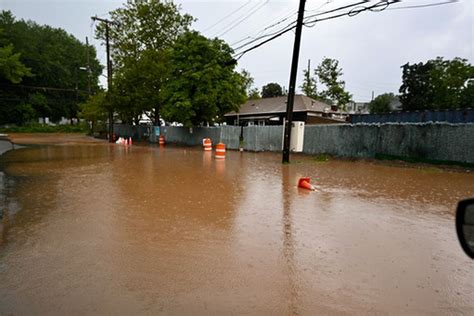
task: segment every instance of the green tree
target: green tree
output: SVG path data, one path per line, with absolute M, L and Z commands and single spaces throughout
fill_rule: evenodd
M 252 88 L 248 93 L 248 99 L 260 99 L 261 97 L 259 90 L 256 88 Z
M 229 62 L 232 58 L 232 50 L 224 41 L 217 39 L 210 40 L 194 31 L 183 33 L 169 51 L 169 59 L 170 79 L 165 84 L 163 88 L 164 99 L 163 116 L 167 121 L 179 122 L 188 127 L 201 125 L 207 123 L 211 124 L 222 121 L 224 114 L 239 108 L 246 98 L 244 77 L 234 70 L 235 64 Z
M 86 102 L 85 102 L 80 105 L 80 117 L 85 119 L 86 121 L 90 122 L 91 135 L 94 131 L 94 129 L 98 121 L 105 121 L 107 118 L 108 107 L 107 100 L 105 92 L 101 92 L 89 97 Z
M 312 77 L 310 72 L 309 70 L 305 70 L 303 71 L 304 75 L 303 83 L 300 87 L 305 95 L 309 97 L 314 99 L 318 99 L 319 97 L 317 91 L 317 81 L 316 77 Z
M 31 69 L 25 66 L 20 60 L 21 53 L 13 53 L 13 45 L 11 44 L 0 48 L 0 78 L 5 79 L 13 83 L 20 83 L 23 77 L 27 76 L 31 76 Z
M 392 111 L 391 107 L 391 103 L 396 99 L 395 95 L 392 93 L 385 93 L 378 96 L 373 100 L 369 103 L 369 110 L 371 114 L 387 113 Z
M 151 1 L 127 1 L 123 7 L 110 12 L 111 19 L 114 23 L 110 24 L 111 53 L 114 66 L 113 95 L 109 97 L 113 103 L 114 109 L 125 122 L 134 122 L 144 113 L 150 116 L 158 126 L 160 119 L 160 110 L 163 102 L 162 93 L 162 86 L 169 77 L 168 64 L 165 51 L 171 47 L 180 34 L 188 30 L 193 18 L 189 15 L 180 13 L 180 7 L 169 1 L 149 0 Z M 96 33 L 98 38 L 105 40 L 105 25 L 99 24 Z
M 402 84 L 399 90 L 401 94 L 400 99 L 404 110 L 448 109 L 465 108 L 474 106 L 473 93 L 471 84 L 467 84 L 468 78 L 474 78 L 474 66 L 468 63 L 466 59 L 456 58 L 452 60 L 444 60 L 441 56 L 433 60 L 429 60 L 425 63 L 410 64 L 408 63 L 402 66 Z
M 33 93 L 35 94 L 30 94 L 29 98 L 29 102 L 32 107 L 35 111 L 37 115 L 35 116 L 40 117 L 42 117 L 44 122 L 46 117 L 49 117 L 51 113 L 51 109 L 49 105 L 48 106 L 48 101 L 44 94 L 40 93 Z
M 282 87 L 277 83 L 269 83 L 262 87 L 262 98 L 268 98 L 282 96 L 284 95 Z
M 344 108 L 346 104 L 352 100 L 352 96 L 345 90 L 345 82 L 339 78 L 343 75 L 342 69 L 339 67 L 339 63 L 337 60 L 329 58 L 324 58 L 320 65 L 316 68 L 315 73 L 318 77 L 320 82 L 326 87 L 326 90 L 322 91 L 320 95 L 325 101 L 334 105 Z
M 25 109 L 25 105 L 30 105 L 30 96 L 39 91 L 47 100 L 47 104 L 51 110 L 49 114 L 52 120 L 59 120 L 62 116 L 72 118 L 77 116 L 77 104 L 87 99 L 88 79 L 88 73 L 79 69 L 81 67 L 87 67 L 87 55 L 89 54 L 92 93 L 98 90 L 98 78 L 102 71 L 102 67 L 96 57 L 95 49 L 91 46 L 87 46 L 63 30 L 45 25 L 40 25 L 32 21 L 16 20 L 10 11 L 0 11 L 0 47 L 13 47 L 14 56 L 34 75 L 30 76 L 26 75 L 22 77 L 21 85 L 13 83 L 0 74 L 0 95 L 7 101 L 0 103 L 0 124 L 16 121 L 14 108 L 19 107 Z

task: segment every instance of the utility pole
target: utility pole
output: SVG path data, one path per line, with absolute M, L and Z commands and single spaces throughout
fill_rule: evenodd
M 112 21 L 105 19 L 99 18 L 96 16 L 90 18 L 94 21 L 99 21 L 105 23 L 106 31 L 106 44 L 107 66 L 107 70 L 108 94 L 110 94 L 112 87 L 112 66 L 110 58 L 110 54 L 109 33 L 109 26 L 112 22 Z M 109 109 L 108 115 L 109 125 L 109 142 L 114 142 L 112 135 L 113 135 L 113 109 Z
M 89 97 L 91 94 L 91 75 L 90 58 L 90 49 L 87 35 L 86 37 L 86 41 L 87 53 L 87 66 L 88 84 L 88 91 Z
M 372 91 L 372 95 L 371 99 L 373 102 L 374 98 L 374 91 Z
M 299 8 L 296 27 L 292 61 L 290 76 L 289 89 L 287 104 L 286 117 L 286 121 L 284 133 L 284 141 L 282 163 L 289 163 L 291 131 L 292 123 L 294 101 L 296 80 L 300 47 L 304 15 L 305 4 L 306 0 L 300 0 L 299 4 Z

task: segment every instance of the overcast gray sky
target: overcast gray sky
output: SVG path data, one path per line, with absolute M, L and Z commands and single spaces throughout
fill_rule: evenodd
M 386 10 L 382 12 L 364 12 L 354 17 L 345 17 L 320 23 L 311 28 L 305 27 L 303 31 L 298 76 L 298 87 L 301 83 L 302 72 L 310 58 L 313 69 L 325 56 L 339 60 L 346 86 L 356 101 L 369 101 L 373 90 L 376 95 L 386 92 L 397 92 L 401 82 L 401 65 L 407 63 L 424 62 L 439 56 L 449 59 L 456 57 L 467 58 L 472 65 L 474 58 L 474 9 L 472 0 L 462 0 L 453 4 L 418 9 Z M 298 6 L 298 0 L 255 0 L 213 1 L 180 0 L 175 2 L 181 4 L 183 12 L 188 13 L 198 19 L 192 26 L 210 38 L 227 32 L 220 37 L 231 44 L 245 38 L 256 35 L 266 27 L 284 18 L 290 18 L 275 29 L 267 30 L 263 33 L 278 29 L 295 19 Z M 0 0 L 0 9 L 11 10 L 17 18 L 34 20 L 38 23 L 62 28 L 84 42 L 87 35 L 92 43 L 97 47 L 99 60 L 105 65 L 105 51 L 101 43 L 93 38 L 94 28 L 89 17 L 96 15 L 107 18 L 107 12 L 121 6 L 123 1 L 104 0 L 100 1 L 58 0 Z M 259 88 L 269 82 L 276 82 L 283 86 L 288 87 L 294 33 L 290 32 L 277 39 L 243 56 L 239 61 L 238 67 L 247 69 L 255 79 L 255 86 Z M 358 0 L 307 0 L 306 15 L 352 3 Z M 404 0 L 390 8 L 441 2 L 447 0 Z M 240 8 L 237 12 L 214 26 L 219 20 Z

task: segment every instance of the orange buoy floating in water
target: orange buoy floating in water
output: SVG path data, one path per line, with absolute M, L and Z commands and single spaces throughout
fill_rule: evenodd
M 310 184 L 310 178 L 308 177 L 303 177 L 299 179 L 298 183 L 298 187 L 300 188 L 307 189 L 312 191 L 316 190 L 314 186 Z
M 160 135 L 159 138 L 159 144 L 160 146 L 164 146 L 165 144 L 165 139 L 163 135 Z
M 203 145 L 204 151 L 212 151 L 212 142 L 210 138 L 204 138 L 203 141 Z
M 218 143 L 216 146 L 216 149 L 215 158 L 220 159 L 225 159 L 226 145 L 222 143 Z

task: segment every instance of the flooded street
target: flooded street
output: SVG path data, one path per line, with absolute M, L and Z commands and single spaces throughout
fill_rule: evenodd
M 454 211 L 458 200 L 474 196 L 474 173 L 431 168 L 408 168 L 371 162 L 334 160 L 319 162 L 308 156 L 292 155 L 292 165 L 282 165 L 280 153 L 227 152 L 226 161 L 217 161 L 199 148 L 137 146 L 127 147 L 96 142 L 29 147 L 9 152 L 0 158 L 4 181 L 0 204 L 4 211 L 0 224 L 0 315 L 19 314 L 228 314 L 319 314 L 323 313 L 362 314 L 474 314 L 474 262 L 464 254 L 458 243 L 454 226 Z M 313 192 L 297 189 L 296 184 L 300 176 L 309 176 L 319 191 Z

